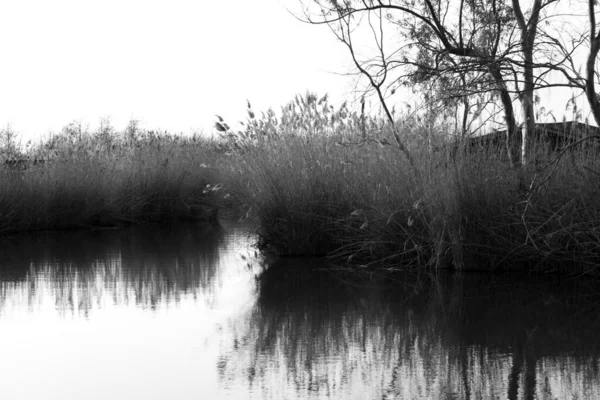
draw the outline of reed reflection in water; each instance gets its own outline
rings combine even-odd
[[[263,274],[264,261],[255,255],[247,228],[224,224],[224,229],[202,229],[188,225],[157,229],[144,228],[87,233],[57,233],[0,239],[0,395],[2,399],[219,399],[223,398],[244,399],[543,399],[600,398],[599,367],[600,289],[592,284],[544,277],[441,274],[435,277],[398,276],[357,281],[352,276],[324,271],[320,260],[275,260]]]
[[[210,398],[218,398],[220,390],[215,368],[218,348],[214,346],[215,339],[229,334],[226,327],[230,319],[251,309],[255,301],[255,270],[248,257],[253,239],[246,228],[226,225],[221,229],[203,229],[189,225],[157,229],[143,228],[85,233],[54,233],[0,239],[0,391],[2,399],[66,399],[196,398],[203,393]]]
[[[600,399],[599,344],[597,333],[600,326],[597,288],[558,279],[521,276],[496,277],[482,274],[464,275],[441,275],[436,278],[397,277],[395,282],[381,282],[374,278],[368,285],[354,285],[342,279],[340,275],[310,269],[310,264],[303,260],[296,268],[289,265],[273,268],[262,277],[258,304],[230,343],[223,343],[218,375],[226,388],[236,392],[246,385],[254,398],[417,399]]]

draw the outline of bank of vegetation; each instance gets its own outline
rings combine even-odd
[[[80,124],[72,123],[58,133],[49,135],[40,142],[21,146],[15,134],[7,128],[1,132],[0,149],[0,233],[35,230],[111,227],[150,222],[160,222],[178,220],[212,220],[220,196],[214,167],[216,143],[204,138],[170,135],[164,132],[139,130],[134,123],[121,133],[106,124],[96,131],[84,130]]]
[[[343,110],[332,116],[329,109],[319,110],[317,98],[296,103],[305,119],[283,112],[281,122],[266,116],[259,122],[249,124],[238,140],[254,137],[258,144],[244,151],[238,162],[246,177],[253,177],[244,192],[259,218],[263,248],[282,254],[326,254],[338,263],[349,263],[367,269],[377,266],[448,266],[483,269],[508,268],[595,273],[600,262],[598,198],[600,187],[597,132],[558,143],[536,136],[538,121],[555,117],[540,104],[543,91],[569,88],[564,102],[574,120],[585,121],[581,102],[600,126],[600,103],[597,91],[596,63],[600,49],[598,14],[594,0],[568,5],[558,0],[469,2],[411,1],[324,1],[302,2],[298,17],[308,23],[326,25],[347,50],[360,84],[380,106],[382,119],[364,117],[364,96],[361,113],[353,115],[352,124],[331,123],[332,117],[349,115]],[[502,140],[472,149],[472,137],[490,132],[494,127],[504,131]],[[393,109],[408,98],[417,104],[409,118],[398,118]]]
[[[364,270],[442,267],[485,269],[508,268],[585,273],[595,273],[600,261],[600,153],[592,147],[577,147],[561,152],[542,142],[526,167],[512,168],[502,145],[471,146],[469,140],[457,140],[447,133],[453,128],[447,124],[432,126],[415,119],[399,118],[395,129],[413,156],[410,160],[394,141],[388,122],[378,117],[365,115],[346,106],[335,108],[325,99],[311,94],[296,97],[277,116],[271,111],[259,117],[249,108],[249,118],[243,129],[234,131],[221,120],[219,138],[185,137],[130,128],[120,133],[107,126],[90,133],[73,124],[37,145],[23,149],[3,143],[4,165],[0,166],[0,229],[1,233],[46,229],[89,228],[190,220],[208,223],[218,214],[253,219],[260,237],[259,249],[279,256],[325,256],[336,265]]]
[[[529,164],[518,168],[511,167],[503,147],[494,145],[471,147],[468,140],[455,141],[447,133],[451,126],[438,125],[433,133],[427,124],[404,119],[397,130],[412,154],[412,163],[394,142],[385,121],[345,109],[332,110],[325,100],[309,95],[297,99],[282,111],[282,118],[278,120],[267,115],[250,121],[244,133],[231,136],[232,146],[239,148],[231,158],[230,187],[250,210],[257,222],[263,250],[286,256],[312,255],[329,257],[335,264],[366,268],[446,267],[484,269],[507,268],[547,271],[553,270],[595,272],[600,262],[600,154],[592,146],[553,150],[550,143],[539,142]]]

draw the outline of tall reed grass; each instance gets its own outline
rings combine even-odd
[[[214,166],[217,156],[217,143],[208,139],[196,137],[182,137],[159,132],[140,130],[133,125],[123,132],[118,132],[106,125],[96,132],[82,129],[80,125],[72,124],[36,145],[30,145],[23,149],[8,140],[0,144],[0,154],[4,155],[5,161],[0,167],[0,233],[28,230],[77,228],[99,226],[115,226],[141,222],[186,219],[209,219],[219,195]],[[5,134],[4,138],[15,138]]]
[[[358,270],[420,268],[425,266],[471,269],[517,268],[538,271],[561,271],[596,274],[600,271],[600,155],[596,150],[578,148],[559,154],[539,142],[528,166],[511,169],[502,150],[493,146],[473,148],[451,140],[447,126],[407,119],[399,120],[396,129],[415,161],[411,164],[395,144],[389,126],[381,119],[343,105],[336,109],[324,98],[310,94],[298,96],[276,115],[272,110],[259,116],[248,106],[248,119],[241,131],[233,131],[221,118],[216,125],[220,139],[185,137],[140,130],[133,124],[121,133],[106,125],[94,133],[73,124],[36,146],[20,150],[9,131],[0,136],[0,157],[26,158],[26,162],[0,165],[0,232],[119,225],[142,222],[187,219],[208,220],[215,216],[210,210],[239,208],[256,222],[262,250],[285,256],[326,255],[333,263]]]
[[[307,95],[301,102],[298,98],[283,111],[280,120],[269,114],[257,119],[252,112],[244,131],[237,135],[227,129],[224,136],[237,151],[231,157],[232,171],[230,185],[250,210],[258,225],[262,248],[280,255],[325,255],[337,263],[361,269],[378,268],[395,269],[427,266],[482,269],[515,268],[540,271],[559,270],[581,273],[597,273],[600,260],[600,155],[591,150],[568,151],[559,158],[540,143],[528,167],[512,169],[501,152],[493,146],[471,150],[445,142],[446,132],[418,126],[400,130],[417,162],[413,169],[400,150],[394,147],[388,129],[381,120],[321,104],[313,95]]]

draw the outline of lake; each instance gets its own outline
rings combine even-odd
[[[220,228],[185,225],[76,232],[53,232],[0,238],[0,395],[2,399],[495,399],[600,399],[600,285],[588,280],[540,275],[469,273],[370,275],[357,276],[342,270],[325,271],[323,261],[314,259],[265,259],[252,247],[256,239],[249,225],[223,221]]]

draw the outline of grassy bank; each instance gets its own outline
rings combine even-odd
[[[96,132],[89,132],[76,125],[69,125],[61,133],[50,136],[40,143],[23,148],[16,146],[11,136],[4,132],[4,141],[0,147],[4,160],[0,168],[0,233],[31,230],[82,228],[101,226],[116,226],[144,222],[155,222],[188,219],[209,219],[220,195],[217,190],[211,190],[217,182],[213,164],[216,160],[216,142],[196,137],[185,138],[162,133],[132,129],[120,133],[107,126]]]
[[[451,265],[461,268],[525,267],[530,268],[556,269],[567,263],[594,268],[600,260],[600,178],[600,160],[592,154],[577,154],[573,158],[561,159],[555,169],[544,160],[543,167],[533,165],[523,170],[513,170],[494,151],[460,155],[452,161],[444,149],[438,154],[419,153],[416,175],[396,149],[368,143],[338,147],[336,138],[321,138],[309,141],[293,138],[250,149],[239,158],[240,178],[246,202],[251,205],[258,222],[264,247],[284,255],[327,255],[337,261],[348,261],[368,266]]]
[[[234,132],[221,121],[219,139],[181,137],[129,128],[123,133],[104,128],[96,132],[85,132],[72,125],[38,145],[19,150],[4,143],[4,153],[29,160],[21,164],[13,162],[0,166],[0,233],[38,229],[81,228],[179,220],[211,220],[214,209],[239,211],[256,222],[261,250],[284,256],[326,256],[336,265],[362,270],[434,267],[486,269],[513,268],[540,271],[599,274],[600,257],[600,153],[590,150],[569,151],[560,157],[539,143],[527,168],[510,168],[501,150],[491,147],[469,151],[448,141],[447,127],[399,123],[399,134],[413,156],[413,165],[394,143],[393,135],[380,119],[351,112],[344,106],[336,110],[310,94],[287,105],[278,118],[271,112],[258,117],[249,109],[249,118],[241,132]]]
[[[376,135],[365,129],[358,115],[346,115],[346,124],[339,130],[340,122],[330,123],[336,116],[324,112],[314,99],[314,104],[300,103],[280,120],[262,118],[237,138],[240,149],[232,159],[233,181],[231,185],[250,209],[258,224],[262,249],[282,255],[325,255],[338,264],[362,268],[400,268],[429,266],[483,269],[514,268],[531,270],[594,273],[600,272],[600,163],[600,155],[592,151],[567,152],[557,159],[557,154],[548,152],[545,144],[539,144],[528,167],[511,169],[499,150],[491,147],[472,151],[456,150],[451,146],[438,141],[435,152],[429,142],[418,143],[419,126],[401,131],[402,137],[409,143],[416,165],[411,166],[402,152],[393,145],[390,132],[380,129]],[[444,138],[443,132],[437,132],[436,138]]]

